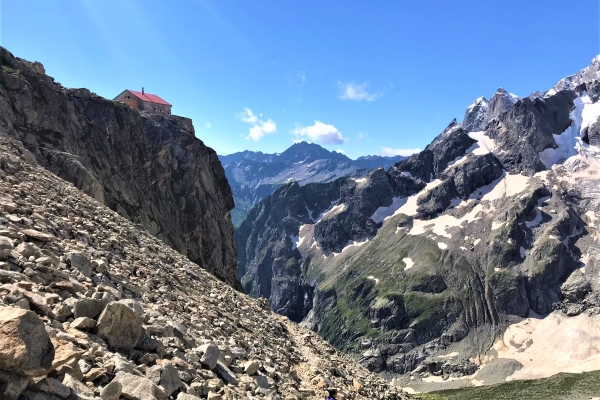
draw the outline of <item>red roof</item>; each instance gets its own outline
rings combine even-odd
[[[143,101],[153,103],[171,106],[171,104],[167,102],[158,96],[153,94],[145,93],[142,94],[141,92],[130,90],[126,90],[131,93],[139,99]]]

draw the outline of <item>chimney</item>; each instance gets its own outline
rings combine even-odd
[[[142,95],[144,95],[144,89],[142,86]]]

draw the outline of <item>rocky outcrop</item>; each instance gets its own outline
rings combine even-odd
[[[380,378],[368,372],[349,357],[338,352],[316,335],[271,312],[262,300],[256,300],[233,289],[156,238],[48,171],[35,164],[35,160],[20,142],[0,136],[0,237],[10,239],[12,251],[0,260],[0,398],[12,400],[47,399],[87,399],[192,400],[201,399],[322,398],[326,387],[335,387],[349,398],[403,399],[407,397]]]
[[[0,133],[21,140],[25,147],[34,154],[39,164],[70,182],[78,188],[134,223],[138,224],[192,260],[235,287],[240,288],[236,275],[236,254],[232,238],[233,228],[229,213],[234,207],[232,195],[223,169],[215,152],[194,136],[194,129],[189,119],[173,116],[147,115],[123,105],[99,97],[85,89],[68,89],[63,87],[32,64],[16,58],[5,49],[0,48]]]

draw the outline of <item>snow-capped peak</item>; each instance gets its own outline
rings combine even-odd
[[[478,98],[467,108],[467,112],[469,112],[476,108],[474,107],[481,106],[486,106],[488,103],[487,99],[484,97],[482,96]]]

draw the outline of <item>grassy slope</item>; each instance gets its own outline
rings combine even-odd
[[[544,379],[508,382],[489,386],[475,387],[441,391],[417,395],[423,400],[487,400],[491,399],[500,400],[526,399],[531,400],[548,400],[552,399],[571,400],[587,399],[600,395],[600,370],[578,374],[569,374],[563,373]]]
[[[439,275],[439,268],[442,252],[434,241],[422,236],[411,236],[401,231],[396,234],[396,226],[408,218],[403,215],[398,215],[386,223],[373,240],[346,255],[324,261],[321,259],[312,261],[309,271],[310,279],[320,274],[321,290],[335,288],[341,300],[330,312],[323,322],[321,334],[336,345],[350,352],[356,343],[347,343],[350,337],[363,336],[373,338],[378,337],[381,331],[370,326],[367,309],[384,305],[393,299],[402,303],[405,309],[408,320],[407,325],[416,321],[423,321],[444,310],[444,304],[453,301],[450,291],[435,294],[422,292],[413,288],[426,285],[434,276]],[[410,270],[406,270],[405,257],[411,258],[415,265]],[[380,280],[376,286],[370,276]],[[364,288],[369,285],[371,289]]]

